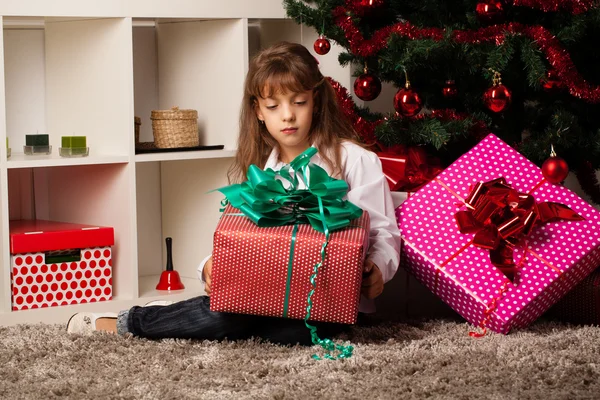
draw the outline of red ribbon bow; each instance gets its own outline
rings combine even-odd
[[[472,190],[465,201],[467,210],[457,212],[455,216],[460,232],[464,234],[476,232],[473,242],[475,246],[490,250],[490,259],[493,265],[513,282],[517,271],[520,266],[515,264],[513,258],[514,247],[520,242],[529,236],[535,225],[554,221],[565,220],[577,221],[585,219],[565,205],[560,203],[548,202],[537,203],[532,195],[518,192],[514,189],[501,177],[485,183],[478,182]],[[519,263],[523,263],[524,256]]]
[[[442,171],[438,161],[428,156],[422,148],[418,147],[413,147],[395,146],[376,153],[382,164],[382,170],[389,184],[391,191],[415,191],[430,181]]]

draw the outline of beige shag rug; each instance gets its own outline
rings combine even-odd
[[[465,323],[450,321],[434,321],[413,324],[387,323],[353,329],[345,338],[356,345],[352,359],[315,361],[311,354],[322,352],[316,347],[284,347],[256,341],[224,342],[177,340],[152,341],[98,333],[88,337],[67,334],[61,325],[24,325],[13,327],[0,327],[0,399],[114,399],[362,399],[598,399],[600,395],[600,327],[578,327],[548,322],[535,323],[531,328],[505,336],[492,334],[478,340],[467,336],[471,326]]]

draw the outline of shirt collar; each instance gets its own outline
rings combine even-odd
[[[265,164],[264,169],[271,168],[269,169],[278,170],[280,169],[287,164],[282,162],[279,159],[279,151],[277,147],[274,147],[271,152]],[[319,153],[318,153],[312,157],[311,161],[319,166],[321,163],[321,159]]]

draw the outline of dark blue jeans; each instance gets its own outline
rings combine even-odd
[[[127,325],[120,328],[119,333],[129,332],[136,336],[152,339],[174,338],[220,340],[241,340],[253,337],[284,345],[292,344],[312,345],[310,332],[302,320],[239,314],[216,312],[210,310],[210,298],[206,296],[200,296],[165,306],[154,306],[142,307],[136,306],[127,311],[120,313],[119,325]],[[343,324],[316,322],[311,321],[310,324],[317,327],[317,333],[320,338],[330,338],[349,329],[350,325]]]

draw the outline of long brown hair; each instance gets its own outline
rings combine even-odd
[[[245,180],[249,165],[254,164],[263,168],[271,152],[278,144],[269,133],[264,125],[259,122],[255,111],[258,97],[266,98],[277,92],[299,92],[314,90],[314,109],[312,125],[309,135],[309,142],[318,147],[320,155],[335,176],[341,175],[342,168],[341,155],[341,141],[348,140],[358,143],[358,136],[348,119],[343,114],[338,104],[335,92],[329,81],[324,78],[319,69],[317,61],[304,46],[295,43],[281,42],[259,52],[251,61],[245,83],[244,93],[240,116],[240,127],[237,152],[234,162],[228,172],[229,182],[240,182]]]

